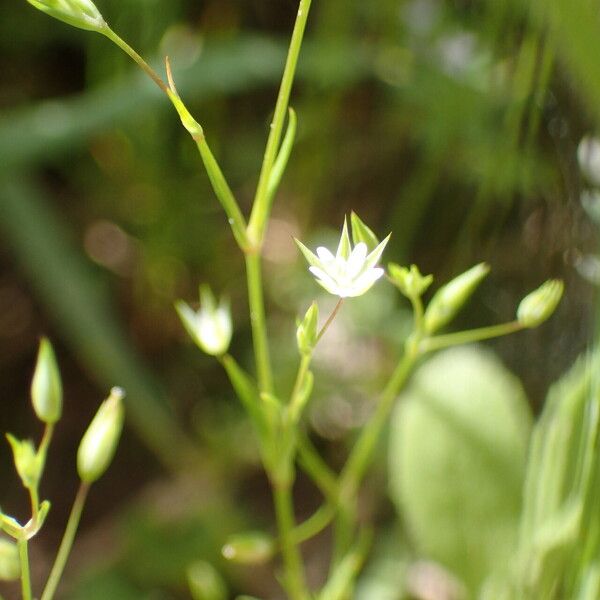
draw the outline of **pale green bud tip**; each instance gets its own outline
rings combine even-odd
[[[418,298],[423,295],[433,282],[433,275],[423,276],[416,265],[411,265],[410,269],[391,262],[388,266],[389,276],[392,282],[401,292],[401,293],[409,298]]]
[[[480,263],[452,280],[447,284],[438,290],[427,307],[424,318],[425,328],[428,333],[433,333],[451,321],[469,299],[481,282],[487,275],[491,269],[486,263]]]
[[[8,540],[0,539],[0,580],[7,581],[11,581],[19,579],[21,573],[19,555],[17,545]]]
[[[261,564],[270,560],[274,553],[275,547],[273,539],[268,535],[262,532],[248,532],[232,536],[222,548],[222,553],[223,557],[230,561],[240,564]]]
[[[200,291],[201,308],[196,312],[183,301],[176,302],[175,307],[186,330],[192,339],[205,353],[215,356],[221,356],[227,352],[231,341],[233,330],[230,308],[227,300],[222,298],[217,306],[213,293],[208,286],[201,286]]]
[[[203,561],[197,561],[190,566],[187,570],[187,579],[191,595],[194,600],[225,600],[228,596],[226,585],[222,577],[219,573],[210,563]]]
[[[26,0],[33,6],[51,16],[73,26],[86,30],[101,32],[105,30],[107,26],[101,14],[93,2],[89,0]]]
[[[560,280],[548,280],[537,289],[525,297],[521,302],[517,311],[517,318],[520,324],[528,328],[537,327],[549,318],[553,314],[559,303],[562,297],[564,289],[564,283]]]
[[[60,419],[62,412],[62,386],[60,374],[53,349],[48,339],[43,338],[40,344],[36,366],[31,385],[31,395],[33,407],[39,419],[43,422],[51,425]]]
[[[317,340],[318,332],[318,325],[319,311],[318,306],[314,301],[307,311],[302,321],[298,324],[296,337],[297,339],[298,348],[301,354],[310,354],[314,348]]]
[[[113,459],[123,426],[124,416],[123,399],[125,395],[121,388],[116,387],[111,390],[109,398],[102,403],[82,439],[78,450],[77,461],[78,472],[81,479],[84,483],[92,483],[101,477],[107,469]]]

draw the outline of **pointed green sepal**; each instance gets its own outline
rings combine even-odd
[[[347,222],[347,218],[344,218],[344,223],[342,232],[339,244],[336,253],[336,257],[341,258],[348,260],[352,251],[352,247],[349,234]]]
[[[379,240],[374,233],[358,216],[355,212],[351,212],[351,220],[352,236],[354,244],[355,245],[361,242],[366,244],[369,252],[373,251],[379,244]]]

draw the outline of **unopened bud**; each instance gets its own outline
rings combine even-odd
[[[13,451],[13,460],[18,474],[22,481],[24,486],[29,489],[35,488],[38,484],[41,476],[42,460],[36,452],[35,448],[31,440],[20,440],[8,433],[6,437]]]
[[[424,318],[425,330],[430,334],[438,330],[452,320],[468,300],[477,287],[489,272],[489,266],[484,263],[480,263],[452,280],[437,291],[428,306]]]
[[[105,472],[113,459],[123,426],[124,416],[124,408],[123,403],[124,393],[121,388],[113,388],[108,399],[103,402],[89,426],[82,439],[78,450],[77,461],[78,472],[81,479],[84,483],[92,483],[101,477]]]
[[[197,561],[190,566],[187,571],[187,579],[191,595],[194,600],[224,600],[228,597],[226,585],[222,577],[219,573],[210,563],[203,561]]]
[[[75,27],[87,30],[101,32],[105,30],[107,26],[102,16],[94,3],[89,0],[27,0],[31,5],[53,17]]]
[[[43,338],[40,343],[36,366],[31,385],[31,395],[33,407],[39,419],[43,422],[49,424],[55,423],[60,419],[62,412],[62,386],[60,374],[53,349],[48,339]]]
[[[7,539],[0,539],[0,580],[7,581],[19,580],[21,572],[19,555],[17,545]]]
[[[218,306],[212,292],[208,286],[200,286],[200,311],[193,311],[184,301],[177,301],[175,307],[186,330],[194,342],[206,353],[213,356],[221,356],[227,352],[231,341],[232,333],[232,321],[228,301],[222,298]]]
[[[423,276],[416,265],[411,265],[410,269],[391,262],[388,266],[389,275],[393,284],[398,287],[402,294],[409,298],[419,298],[423,295],[433,282],[433,275]]]
[[[318,306],[314,301],[307,311],[302,321],[298,324],[296,336],[298,348],[301,354],[309,354],[312,352],[317,341],[318,331],[318,325],[319,311]]]
[[[517,312],[517,318],[520,324],[528,328],[533,328],[538,326],[548,319],[554,312],[562,297],[564,289],[564,283],[560,280],[548,280],[537,289],[524,298],[519,305]]]
[[[244,532],[230,537],[222,549],[222,555],[227,559],[233,562],[241,564],[261,564],[266,562],[272,558],[274,552],[275,546],[273,539],[268,535],[262,532]]]

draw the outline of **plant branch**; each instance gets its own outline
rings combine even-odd
[[[288,107],[291,90],[294,79],[309,12],[312,0],[300,0],[297,16],[291,40],[287,59],[266,147],[248,230],[251,239],[256,246],[261,246],[270,211],[269,184],[272,169],[277,156]]]
[[[76,496],[59,549],[49,577],[40,600],[52,600],[61,578],[69,555],[71,550],[81,517],[87,496],[90,488],[89,484],[81,483]]]

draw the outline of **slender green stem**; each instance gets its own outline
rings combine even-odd
[[[43,456],[45,461],[46,454],[51,441],[54,429],[54,424],[46,424],[42,438],[39,447],[38,452]]]
[[[91,485],[82,482],[78,490],[68,521],[57,555],[49,577],[40,600],[52,600],[63,573],[65,566],[73,544],[87,496]]]
[[[381,396],[374,414],[369,422],[362,431],[356,443],[353,448],[339,479],[340,493],[340,508],[336,525],[333,569],[346,552],[351,542],[352,534],[352,529],[356,520],[356,497],[360,483],[368,467],[377,443],[388,420],[398,393],[406,382],[419,356],[417,341],[408,343],[405,353],[393,373]]]
[[[336,503],[339,496],[339,489],[336,475],[323,460],[317,450],[315,449],[306,433],[300,433],[297,439],[299,464],[310,477],[329,502]]]
[[[306,600],[308,596],[304,576],[302,558],[293,534],[295,527],[295,521],[293,511],[293,502],[290,485],[274,485],[273,490],[274,500],[281,545],[285,568],[285,584],[291,600]]]
[[[381,396],[374,414],[369,422],[362,431],[349,457],[340,477],[340,486],[344,495],[354,495],[363,477],[377,442],[393,408],[394,402],[399,392],[407,380],[410,373],[415,364],[419,354],[415,347],[411,345],[406,351],[393,373]]]
[[[415,331],[420,334],[424,328],[424,309],[422,300],[420,296],[411,296],[410,299],[413,309],[415,323],[414,326]]]
[[[276,105],[266,148],[254,203],[249,224],[249,234],[255,245],[261,246],[270,210],[269,187],[269,182],[272,169],[275,162],[282,134],[289,103],[291,90],[311,4],[311,0],[300,0],[299,7]]]
[[[315,343],[315,346],[319,342],[327,330],[334,320],[342,306],[345,298],[340,298],[337,303],[332,312],[325,323],[322,327],[317,336]]]
[[[32,519],[33,523],[37,524],[38,519],[39,515],[39,494],[37,486],[28,488],[30,499]]]
[[[137,64],[156,84],[162,91],[168,94],[168,88],[166,84],[139,54],[121,38],[107,25],[105,29],[101,33],[114,43],[134,60]]]
[[[330,524],[336,514],[337,508],[335,503],[327,502],[318,509],[307,519],[295,527],[291,536],[294,543],[299,544],[312,538],[318,534]]]
[[[261,392],[273,393],[273,380],[267,334],[262,281],[261,258],[259,254],[250,253],[245,255],[249,301],[250,315],[259,388]]]
[[[507,323],[488,327],[464,331],[428,338],[421,342],[421,352],[429,352],[449,347],[498,337],[514,333],[523,329],[523,325],[517,321]]]
[[[303,355],[301,359],[297,375],[291,396],[289,406],[290,414],[295,415],[301,410],[302,395],[301,393],[306,377],[308,373],[312,357],[309,355]]]
[[[22,539],[17,541],[20,560],[21,574],[22,600],[32,600],[30,569],[28,551],[28,539]]]

